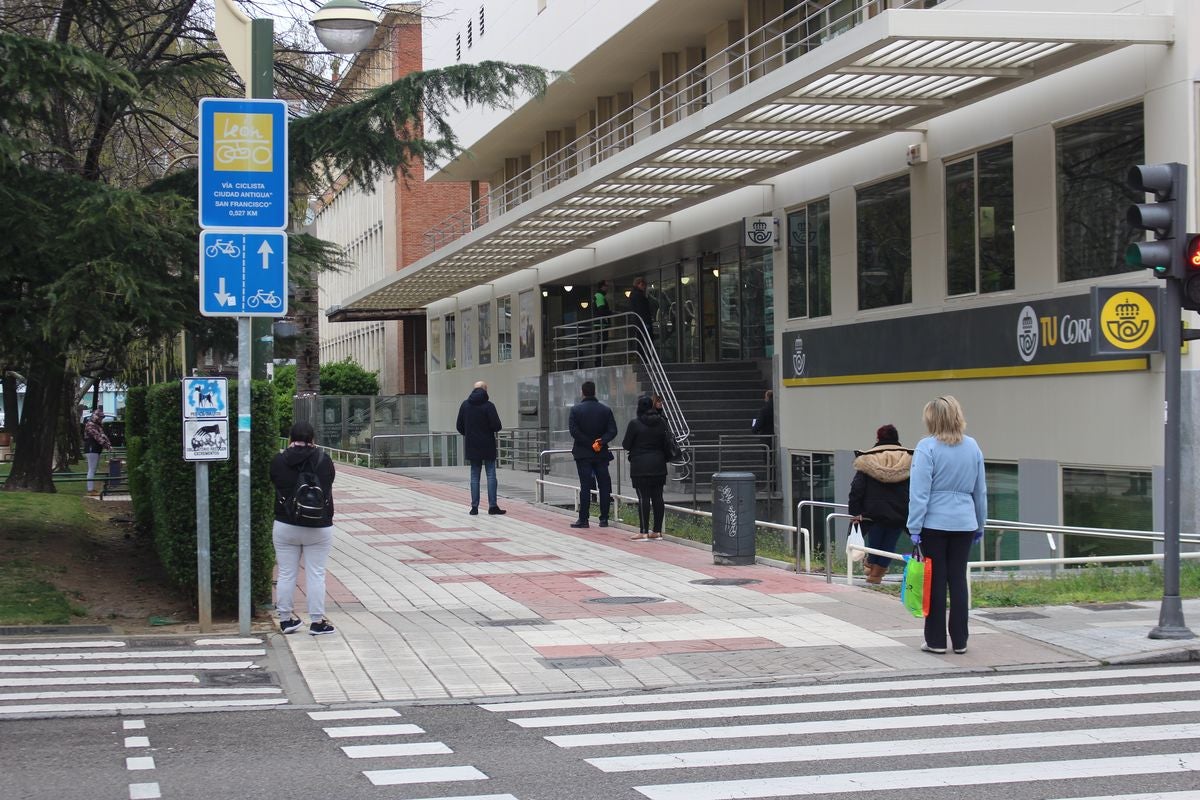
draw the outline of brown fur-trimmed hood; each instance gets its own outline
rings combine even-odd
[[[853,463],[855,469],[882,483],[899,483],[909,479],[912,461],[912,451],[901,446],[890,445],[879,445],[866,451],[856,451],[856,457]]]

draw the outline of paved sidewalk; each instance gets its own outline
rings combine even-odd
[[[329,565],[327,614],[338,629],[337,636],[276,635],[275,642],[289,647],[304,683],[316,703],[425,700],[670,687],[725,680],[735,685],[791,678],[1071,665],[1165,657],[1200,658],[1200,643],[1152,641],[1145,634],[1157,623],[1158,603],[1119,604],[1120,608],[987,609],[973,613],[969,654],[936,656],[921,652],[922,626],[891,596],[763,565],[736,567],[714,566],[710,550],[676,542],[633,542],[625,528],[572,530],[572,516],[506,497],[506,516],[467,516],[468,496],[461,487],[341,466],[335,490],[338,534]],[[1186,601],[1185,614],[1193,626],[1200,624],[1200,601]],[[744,585],[713,585],[712,579],[739,579]]]

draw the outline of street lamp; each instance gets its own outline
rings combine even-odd
[[[251,518],[250,511],[251,483],[251,427],[250,386],[253,342],[251,317],[238,317],[238,526],[239,632],[244,636],[249,634],[251,617],[250,574]],[[273,19],[250,19],[232,0],[216,0],[214,32],[218,42],[233,68],[245,82],[247,99],[272,99],[274,95],[273,76]],[[376,27],[375,15],[356,0],[332,0],[315,13],[312,23],[321,42],[332,51],[342,54],[356,53],[370,43]],[[271,331],[270,321],[260,328],[260,339]],[[205,553],[208,545],[198,545],[198,552]],[[267,358],[265,351],[259,359],[264,366]]]

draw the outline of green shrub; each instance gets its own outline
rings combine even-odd
[[[284,437],[288,437],[293,420],[293,411],[296,380],[296,365],[283,365],[275,368],[274,375],[272,383],[275,389],[276,397],[275,401],[279,435]]]
[[[197,584],[196,572],[195,465],[182,459],[181,385],[176,382],[151,387],[146,401],[150,429],[146,462],[151,466],[154,544],[162,565],[175,584],[193,592]],[[274,559],[271,535],[273,520],[274,492],[268,477],[270,461],[277,452],[275,394],[270,384],[258,380],[252,385],[251,486],[251,580],[252,602],[269,601]],[[230,611],[237,609],[238,526],[236,413],[230,413],[230,460],[209,463],[210,542],[213,610]],[[237,386],[231,381],[229,403],[231,411],[237,407]]]
[[[127,436],[135,436],[144,437],[148,431],[147,403],[148,387],[144,386],[135,386],[129,388],[126,394],[125,419],[125,432]]]
[[[148,532],[152,530],[154,521],[152,467],[150,458],[146,450],[145,436],[126,436],[126,473],[132,501],[132,508],[135,526],[139,532]]]

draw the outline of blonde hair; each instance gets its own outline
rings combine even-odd
[[[946,444],[955,445],[962,441],[966,425],[965,417],[960,403],[953,396],[948,395],[938,397],[926,404],[923,413],[924,423],[929,433]]]

